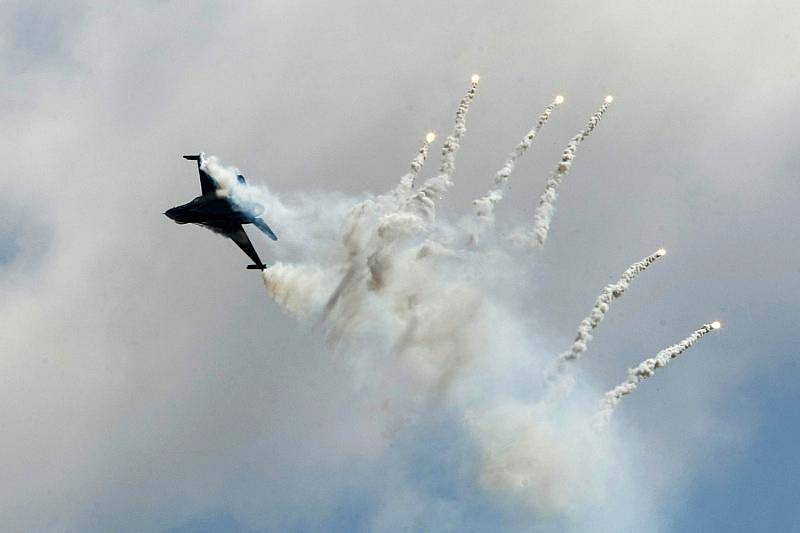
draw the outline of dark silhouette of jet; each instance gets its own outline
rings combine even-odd
[[[260,213],[255,209],[243,209],[239,207],[226,197],[221,197],[217,195],[218,186],[214,179],[205,172],[202,165],[204,158],[203,154],[196,155],[184,155],[184,159],[197,161],[202,194],[186,204],[174,207],[166,211],[165,215],[179,224],[191,223],[203,226],[232,240],[251,258],[254,263],[246,268],[263,270],[267,267],[261,260],[243,228],[243,224],[253,224],[274,241],[278,238],[263,219],[259,218]],[[237,179],[242,184],[246,183],[244,176],[238,174]]]

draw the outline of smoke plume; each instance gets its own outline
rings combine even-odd
[[[505,187],[515,169],[516,163],[528,150],[541,130],[547,123],[554,109],[563,103],[564,98],[558,95],[540,114],[535,125],[509,155],[502,166],[496,173],[494,179],[494,187],[482,197],[473,201],[475,212],[480,221],[480,232],[494,223],[494,207],[502,200]],[[476,243],[479,237],[477,231],[473,239]]]
[[[558,164],[548,179],[544,190],[539,199],[538,206],[534,215],[534,225],[532,230],[521,229],[512,234],[512,239],[519,244],[535,248],[542,248],[547,240],[551,223],[553,218],[560,185],[569,172],[575,158],[578,147],[594,130],[602,118],[613,99],[610,95],[605,97],[603,104],[592,116],[586,125],[567,145],[562,154]]]
[[[610,434],[591,430],[594,412],[584,400],[587,392],[565,386],[563,395],[549,395],[544,379],[554,357],[542,351],[535,328],[518,310],[528,307],[534,296],[527,281],[532,275],[530,254],[507,239],[491,239],[486,246],[472,246],[464,223],[436,216],[436,202],[452,188],[458,150],[466,132],[467,115],[479,82],[476,75],[458,106],[452,131],[443,144],[438,172],[415,188],[433,138],[429,134],[407,172],[385,193],[354,198],[332,195],[299,195],[285,201],[267,189],[238,183],[235,170],[222,167],[216,158],[208,157],[205,168],[220,182],[234,176],[227,193],[237,202],[258,204],[277,224],[286,223],[281,244],[270,249],[280,259],[262,273],[267,295],[289,315],[312,322],[323,330],[329,346],[352,368],[354,387],[377,408],[387,449],[402,436],[419,440],[416,427],[436,412],[467,437],[470,451],[463,468],[474,473],[473,484],[489,494],[500,495],[539,516],[568,521],[584,508],[607,503],[602,496],[616,460]],[[578,360],[611,302],[625,292],[630,282],[664,253],[660,250],[628,268],[617,283],[606,286],[590,314],[581,324],[572,347],[558,358],[561,362]],[[545,242],[558,186],[568,171],[579,143],[592,132],[608,106],[608,99],[587,125],[569,144],[554,175],[550,178],[530,231],[539,247]],[[495,176],[496,189],[475,203],[480,217],[490,219],[516,164],[561,99],[552,102]],[[709,326],[645,363],[625,383],[607,395],[608,412],[645,377],[690,346],[713,326]],[[562,369],[563,382],[575,383],[575,376]]]
[[[661,249],[628,267],[617,282],[606,286],[598,297],[589,315],[579,324],[575,339],[569,350],[562,353],[559,357],[561,361],[573,361],[579,359],[587,349],[592,337],[591,333],[605,317],[613,301],[619,298],[624,294],[632,280],[650,267],[653,263],[666,254],[665,249]]]
[[[600,430],[607,426],[616,407],[621,401],[623,397],[632,393],[637,389],[640,383],[653,376],[656,370],[665,366],[672,360],[679,356],[698,342],[703,336],[712,331],[720,328],[720,322],[714,322],[704,325],[680,342],[662,350],[655,356],[642,361],[638,366],[629,370],[627,379],[622,383],[606,393],[603,398],[600,409],[595,418],[595,427]]]

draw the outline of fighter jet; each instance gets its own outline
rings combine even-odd
[[[262,262],[243,228],[243,224],[253,224],[274,241],[278,238],[263,219],[259,218],[260,210],[253,208],[241,208],[226,196],[217,194],[219,188],[216,182],[204,169],[204,153],[196,155],[183,155],[184,159],[197,161],[202,194],[186,204],[174,207],[168,210],[164,214],[179,224],[191,223],[203,226],[232,240],[247,254],[254,263],[245,268],[264,270],[267,266]],[[245,177],[237,174],[238,183],[246,184]]]

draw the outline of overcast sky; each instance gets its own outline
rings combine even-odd
[[[236,246],[198,228],[175,226],[162,212],[199,194],[196,173],[179,155],[205,150],[242,169],[250,181],[278,191],[383,191],[402,173],[425,130],[446,130],[471,73],[483,76],[459,160],[458,185],[444,203],[444,212],[462,212],[481,194],[504,157],[555,93],[568,98],[518,175],[500,218],[525,221],[562,147],[609,92],[616,100],[598,130],[582,147],[561,199],[552,237],[537,273],[535,313],[548,348],[567,346],[598,291],[634,260],[664,245],[670,254],[618,304],[597,335],[584,371],[604,386],[614,386],[628,368],[708,320],[721,319],[724,329],[640,391],[619,415],[620,424],[637,428],[641,456],[653,457],[653,471],[640,473],[658,494],[637,531],[800,531],[798,364],[796,324],[800,307],[800,227],[798,223],[800,8],[796,2],[383,1],[192,3],[149,1],[103,3],[5,0],[0,11],[0,169],[0,428],[0,530],[9,531],[228,531],[430,529],[434,524],[402,516],[436,490],[399,491],[373,467],[381,462],[361,427],[348,368],[326,349],[318,330],[285,316],[267,297]],[[528,530],[537,526],[480,512],[481,522],[459,522],[459,506],[481,507],[479,491],[454,502],[452,528]],[[425,464],[426,448],[420,444],[404,460]],[[267,262],[274,244],[253,236]],[[271,220],[277,234],[293,231]]]

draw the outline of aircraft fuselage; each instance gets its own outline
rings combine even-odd
[[[197,197],[185,204],[171,208],[165,212],[166,216],[180,224],[192,223],[197,224],[202,224],[218,222],[227,222],[243,224],[253,223],[253,217],[234,208],[229,200],[225,198],[220,198],[215,195],[206,195]]]

